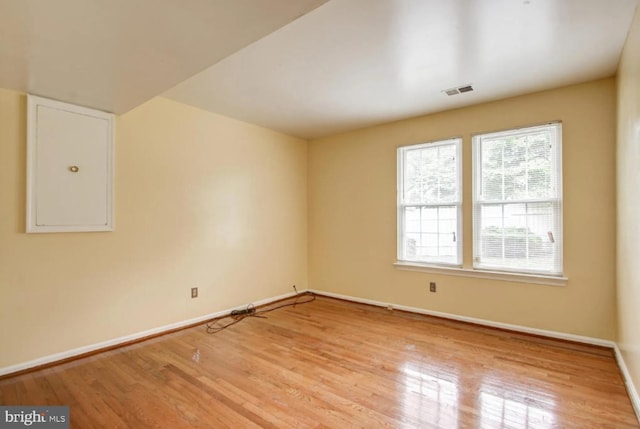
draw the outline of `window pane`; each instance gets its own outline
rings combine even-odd
[[[445,206],[441,207],[404,207],[405,229],[403,248],[404,248],[404,259],[423,262],[441,262],[454,264],[458,262],[457,226],[458,222],[457,215],[458,211],[456,206]]]
[[[557,194],[554,188],[555,181],[552,176],[555,172],[553,168],[553,147],[551,131],[539,131],[528,134],[518,134],[511,136],[502,135],[495,138],[481,139],[481,154],[482,158],[481,171],[481,196],[484,201],[501,201],[552,198]]]
[[[414,204],[445,203],[458,202],[457,177],[456,144],[447,145],[424,146],[414,149],[405,150],[404,181],[404,202]]]
[[[546,203],[507,204],[481,205],[479,223],[480,227],[478,257],[484,267],[505,268],[557,272],[558,247],[554,241],[558,235],[555,203]]]

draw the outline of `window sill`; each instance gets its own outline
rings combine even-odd
[[[526,283],[559,286],[566,286],[569,278],[558,276],[550,276],[533,274],[515,273],[492,271],[469,269],[457,267],[447,267],[422,264],[415,262],[409,262],[397,261],[394,265],[397,270],[415,271],[466,277]]]

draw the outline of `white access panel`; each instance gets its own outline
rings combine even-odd
[[[28,95],[28,165],[27,232],[58,232],[113,231],[113,115],[108,113],[34,96]]]

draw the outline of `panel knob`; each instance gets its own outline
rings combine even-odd
[[[76,173],[79,171],[79,167],[74,165],[75,166],[70,166],[69,169],[71,172]]]

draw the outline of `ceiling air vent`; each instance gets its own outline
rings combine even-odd
[[[446,93],[448,96],[452,96],[457,94],[469,92],[473,91],[474,89],[470,83],[469,85],[459,86],[461,87],[456,87],[444,90],[442,92]]]

